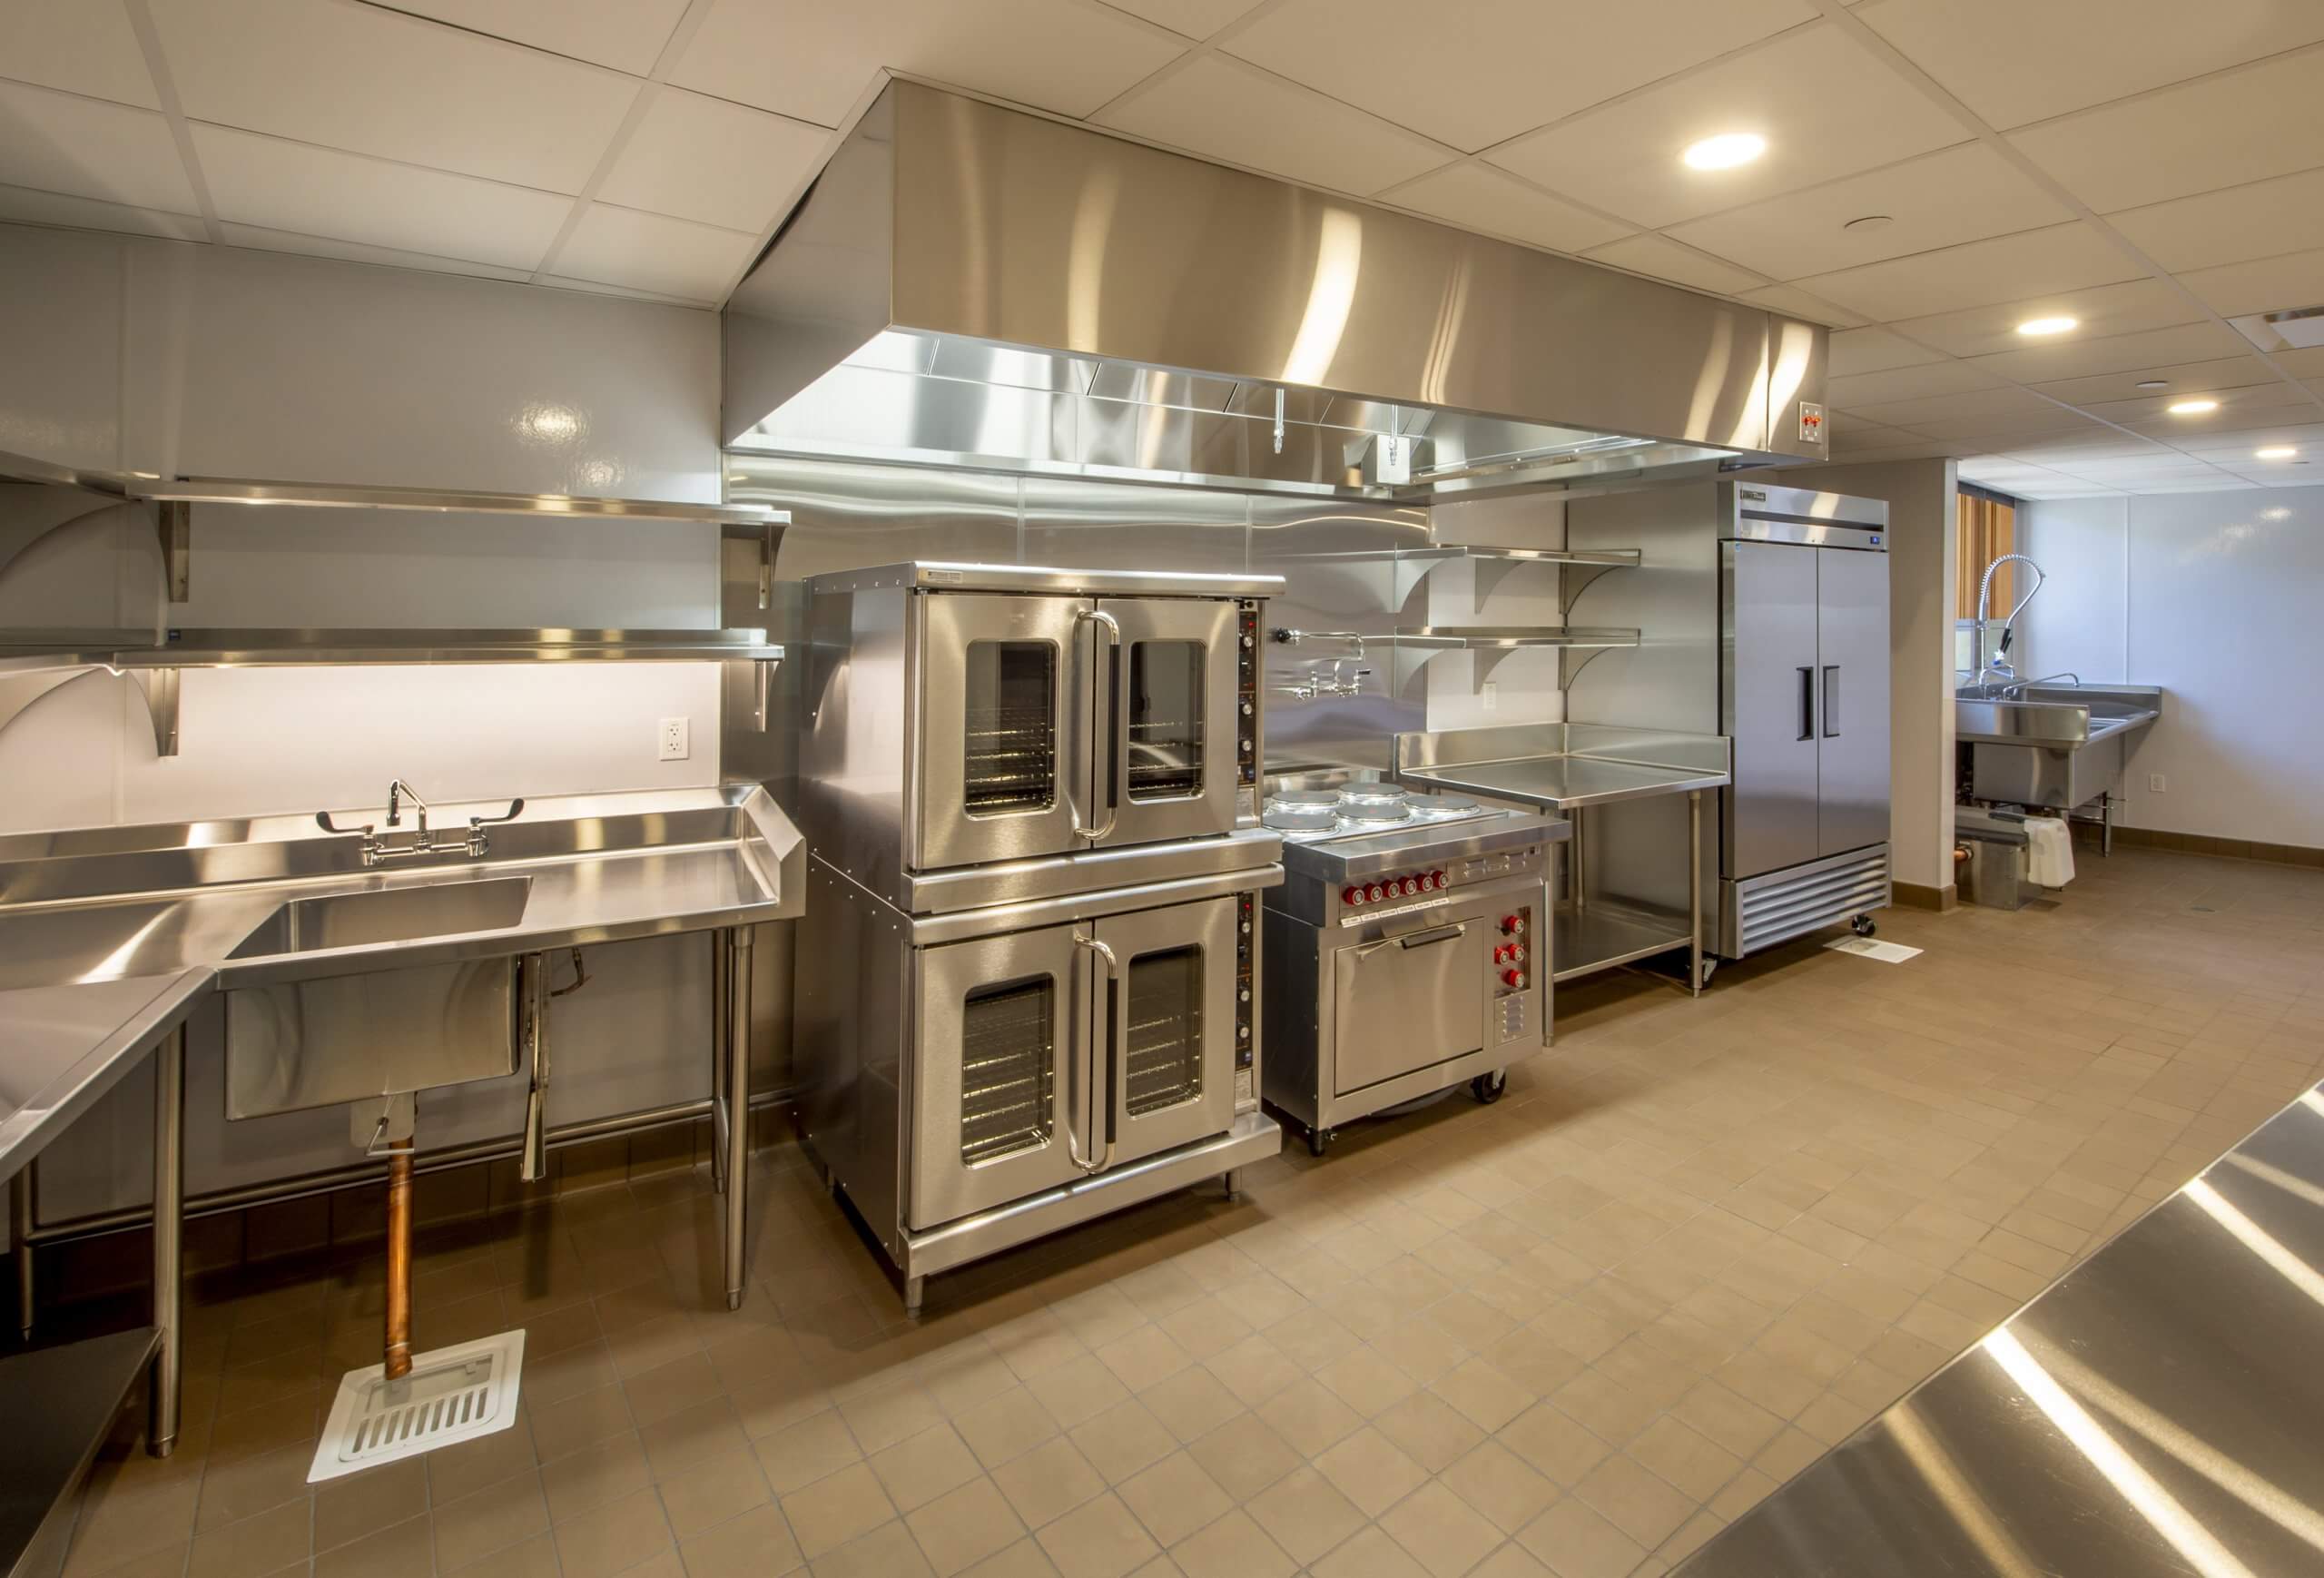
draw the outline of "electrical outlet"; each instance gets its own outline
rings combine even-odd
[[[1487,680],[1481,686],[1481,707],[1482,711],[1492,712],[1498,710],[1498,681]]]
[[[690,719],[682,716],[661,719],[657,729],[658,759],[662,761],[685,760],[690,756],[689,728]]]
[[[2166,782],[2164,774],[2159,773],[2150,774],[2148,781],[2150,792],[2158,794],[2166,793]]]

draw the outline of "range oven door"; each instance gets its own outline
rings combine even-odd
[[[1059,925],[918,949],[912,952],[914,1045],[911,1068],[908,1225],[921,1230],[1068,1182],[1081,1175],[1072,1153],[1090,1155],[1086,1118],[1079,1136],[1068,1127],[1073,1098],[1087,1090],[1089,962],[1071,926]]]
[[[1236,825],[1238,741],[1246,731],[1238,715],[1236,607],[1226,599],[1099,599],[1089,619],[1105,665],[1100,670],[1093,814],[1099,846],[1133,844],[1228,832]]]
[[[1238,1035],[1248,1035],[1252,1016],[1236,1011],[1238,902],[1232,895],[1101,918],[1082,927],[1078,944],[1092,956],[1093,1060],[1100,1077],[1091,1081],[1092,1131],[1109,1162],[1130,1161],[1226,1131],[1233,1123]]]
[[[1088,847],[1081,819],[1088,807],[1090,734],[1095,701],[1090,678],[1089,602],[1068,597],[940,592],[919,597],[915,685],[903,703],[913,707],[913,757],[904,820],[913,841],[905,863],[919,871],[1057,854]]]

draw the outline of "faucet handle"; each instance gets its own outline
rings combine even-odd
[[[488,851],[488,834],[486,830],[488,825],[514,821],[522,812],[526,802],[521,797],[511,800],[507,813],[496,816],[471,816],[468,820],[471,832],[466,844],[471,858],[479,858]]]
[[[345,827],[333,824],[330,812],[317,812],[315,821],[321,830],[337,835],[350,836],[369,836],[376,831],[375,824],[367,824],[358,827]]]

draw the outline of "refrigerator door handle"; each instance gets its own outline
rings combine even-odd
[[[1813,666],[1803,666],[1797,669],[1799,681],[1798,732],[1796,737],[1800,741],[1812,740],[1815,736],[1815,671]]]
[[[1822,734],[1827,737],[1835,737],[1840,734],[1839,720],[1839,686],[1838,683],[1839,665],[1829,665],[1823,667],[1823,694],[1822,697],[1823,725]]]

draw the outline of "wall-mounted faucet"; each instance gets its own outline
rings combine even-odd
[[[462,851],[471,859],[482,858],[489,849],[487,825],[512,821],[521,814],[525,804],[521,797],[511,801],[508,812],[497,816],[471,816],[466,835],[445,836],[432,833],[428,824],[428,804],[406,782],[399,777],[392,780],[388,793],[386,826],[400,826],[404,803],[408,801],[414,810],[417,824],[416,832],[398,837],[379,834],[374,824],[345,828],[333,824],[329,812],[318,812],[315,821],[325,833],[362,838],[361,863],[368,868],[389,861]]]
[[[2014,637],[2014,622],[2047,579],[2036,563],[2023,554],[2011,553],[1996,557],[1987,565],[1981,578],[1976,616],[1976,637],[1979,647],[1979,666],[1973,684],[1983,684],[1988,672],[2014,680],[2017,676],[2008,656]],[[1983,633],[1989,620],[1991,586],[2001,566],[2013,562],[2023,563],[2031,569],[2034,577],[2034,585],[2020,597],[2003,620],[2002,636],[1993,658],[1987,661],[1982,653]]]

